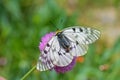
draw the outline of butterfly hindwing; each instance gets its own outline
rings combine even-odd
[[[70,41],[71,42],[71,46],[69,47],[71,47],[70,54],[73,56],[81,56],[85,55],[88,49],[88,45],[86,44],[79,44],[78,41],[72,40],[69,38],[68,37],[70,36],[66,36]]]
[[[58,51],[59,58],[58,62],[54,65],[58,66],[62,66],[60,67],[65,66],[66,66],[72,62],[73,56],[72,57],[71,53],[65,51],[64,49],[60,48],[59,53]]]
[[[45,47],[44,51],[41,51],[41,52],[37,65],[37,69],[41,71],[43,71],[53,68],[54,66],[55,61],[58,61],[58,58],[56,53],[55,55],[56,51],[54,48],[56,48],[58,46],[60,45],[55,45],[55,43],[56,37],[52,37],[50,41],[49,41]],[[47,46],[48,45],[50,46]],[[53,52],[53,50],[54,50],[54,51]],[[55,46],[56,46],[56,47],[55,47]]]

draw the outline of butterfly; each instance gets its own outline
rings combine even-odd
[[[74,27],[69,27],[64,29],[60,31],[57,31],[51,38],[47,43],[44,48],[44,50],[42,50],[40,55],[39,58],[37,65],[37,69],[41,71],[45,71],[53,68],[56,66],[64,67],[65,66],[69,65],[72,61],[74,57],[77,57],[82,56],[86,54],[88,49],[88,45],[96,41],[100,36],[100,32],[98,30],[91,28],[84,27],[78,26],[72,26]]]

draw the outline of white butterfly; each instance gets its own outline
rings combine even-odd
[[[54,68],[54,66],[59,66],[61,67],[66,66],[70,64],[74,57],[75,56],[81,56],[85,55],[88,49],[88,44],[90,44],[96,41],[100,36],[100,32],[97,30],[91,28],[87,28],[78,26],[73,26],[75,27],[70,27],[58,32],[56,32],[56,35],[51,38],[47,44],[44,49],[44,51],[42,51],[37,64],[37,69],[41,71],[44,71]]]

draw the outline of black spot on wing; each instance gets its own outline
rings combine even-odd
[[[63,55],[59,52],[58,53],[59,55]]]
[[[62,53],[65,55],[67,53]]]
[[[81,28],[78,29],[80,30],[78,31],[83,32],[83,29]]]
[[[47,42],[47,47],[51,47],[50,46]]]
[[[44,53],[47,54],[47,52],[48,51],[44,50]]]
[[[72,48],[74,47],[70,47],[70,50],[74,49]]]
[[[73,28],[72,29],[75,33],[75,28]]]
[[[77,40],[76,43],[77,46],[79,44]]]

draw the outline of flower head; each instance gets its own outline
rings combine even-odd
[[[40,51],[43,51],[47,43],[52,37],[54,34],[55,36],[55,32],[51,32],[42,37],[39,47]]]
[[[64,73],[68,71],[72,70],[72,69],[75,65],[76,61],[76,57],[74,57],[72,61],[69,65],[63,67],[57,66],[54,67],[55,71],[59,73]]]

